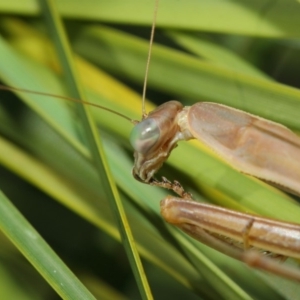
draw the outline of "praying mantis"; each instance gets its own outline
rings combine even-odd
[[[225,157],[242,171],[278,185],[281,183],[282,187],[299,195],[300,190],[298,180],[300,174],[297,165],[293,169],[293,152],[298,157],[300,146],[300,138],[281,125],[215,103],[198,103],[190,107],[183,107],[179,102],[171,101],[160,106],[133,129],[131,140],[135,150],[135,162],[133,172],[134,177],[143,182],[171,189],[183,198],[174,198],[170,196],[161,202],[161,212],[166,221],[177,226],[181,229],[200,241],[223,252],[237,251],[232,256],[256,267],[275,272],[281,275],[300,281],[300,272],[290,270],[283,270],[269,259],[259,257],[258,252],[246,251],[253,248],[260,248],[279,256],[286,254],[295,258],[300,258],[300,225],[275,221],[270,219],[257,217],[194,202],[188,200],[191,196],[184,191],[178,182],[172,183],[165,179],[160,182],[153,178],[156,171],[168,157],[179,141],[196,138],[207,143],[211,148]],[[281,165],[288,165],[292,164],[288,168],[290,179],[285,186],[283,181],[275,182],[280,176]],[[235,248],[235,243],[242,243]],[[239,253],[240,247],[245,249]],[[282,178],[286,176],[284,171]]]

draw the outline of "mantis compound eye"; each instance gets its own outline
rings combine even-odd
[[[139,153],[144,154],[148,152],[156,143],[160,136],[160,130],[155,120],[151,118],[144,120],[136,125],[135,126],[132,130],[130,136],[130,142],[135,151]]]

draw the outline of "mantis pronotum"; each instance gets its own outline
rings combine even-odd
[[[168,185],[168,182],[165,182],[166,185]]]

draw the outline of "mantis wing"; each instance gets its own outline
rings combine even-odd
[[[187,120],[189,129],[193,136],[207,145],[236,169],[242,172],[261,179],[297,195],[300,195],[300,138],[286,127],[279,124],[224,105],[212,103],[200,102],[190,107]]]

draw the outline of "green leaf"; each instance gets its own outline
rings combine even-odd
[[[1,140],[0,151],[2,187],[16,205],[28,207],[29,212],[23,208],[22,212],[29,217],[37,210],[41,215],[50,201],[55,206],[55,200],[62,204],[47,210],[52,222],[41,219],[34,226],[38,228],[48,227],[55,232],[57,226],[60,230],[56,237],[60,254],[77,271],[79,279],[97,295],[95,286],[103,286],[102,280],[110,284],[114,292],[120,292],[122,297],[137,298],[135,285],[122,251],[112,239],[121,240],[109,204],[109,198],[104,192],[87,149],[88,142],[83,133],[80,117],[72,105],[61,100],[18,92],[18,101],[6,92],[1,94],[0,125]],[[202,100],[224,103],[280,122],[298,130],[299,89],[274,81],[272,73],[288,75],[297,68],[297,51],[293,57],[287,55],[296,44],[289,41],[247,38],[248,34],[272,37],[298,35],[296,2],[280,1],[273,5],[259,1],[233,3],[226,1],[211,2],[203,1],[162,1],[159,9],[158,22],[164,45],[155,44],[149,73],[149,94],[167,100],[174,97],[187,103]],[[104,148],[140,253],[152,265],[146,264],[146,273],[156,299],[168,292],[170,298],[194,299],[200,297],[208,299],[297,299],[297,284],[293,283],[285,290],[280,279],[267,274],[263,280],[261,274],[191,239],[164,223],[159,214],[159,201],[166,195],[165,191],[136,182],[131,175],[133,159],[128,141],[131,124],[125,120],[101,110],[91,109],[92,118],[100,130]],[[148,27],[143,41],[136,34],[136,29],[143,29],[138,25],[151,24],[154,3],[135,1],[88,1],[78,6],[76,1],[59,1],[58,9],[66,18],[65,25],[74,48],[80,55],[74,57],[87,100],[116,110],[134,119],[140,119],[141,113],[140,96],[130,88],[135,87],[141,92],[148,46]],[[200,201],[213,202],[223,206],[287,220],[299,221],[299,206],[290,197],[259,181],[236,172],[200,146],[190,142],[180,144],[159,174],[178,180]],[[39,12],[35,2],[25,1],[14,6],[14,1],[0,3],[0,9],[24,16],[28,19],[2,17],[0,26],[5,35],[0,44],[0,76],[5,84],[54,94],[67,95],[67,87],[51,44],[43,34],[43,19],[30,18]],[[241,33],[243,37],[210,34],[208,40],[213,40],[218,50],[202,38],[203,34],[179,31],[183,28],[230,34]],[[182,35],[191,37],[201,51],[197,52],[182,40]],[[118,26],[119,30],[96,25],[94,20],[102,20]],[[69,222],[71,228],[67,237],[60,233]],[[8,270],[14,267],[14,257],[6,261]],[[296,15],[289,15],[289,22],[281,22],[290,12],[291,7]],[[123,285],[109,280],[111,272]],[[79,259],[74,250],[74,236],[80,254]],[[186,51],[171,47],[178,42]],[[77,219],[73,224],[66,213]],[[102,267],[107,260],[110,268]],[[232,63],[236,64],[234,70],[229,67]],[[105,292],[108,299],[112,290]],[[150,103],[146,111],[154,108]],[[89,238],[95,229],[94,238]],[[136,24],[129,28],[127,23]],[[169,28],[177,29],[170,33]]]

